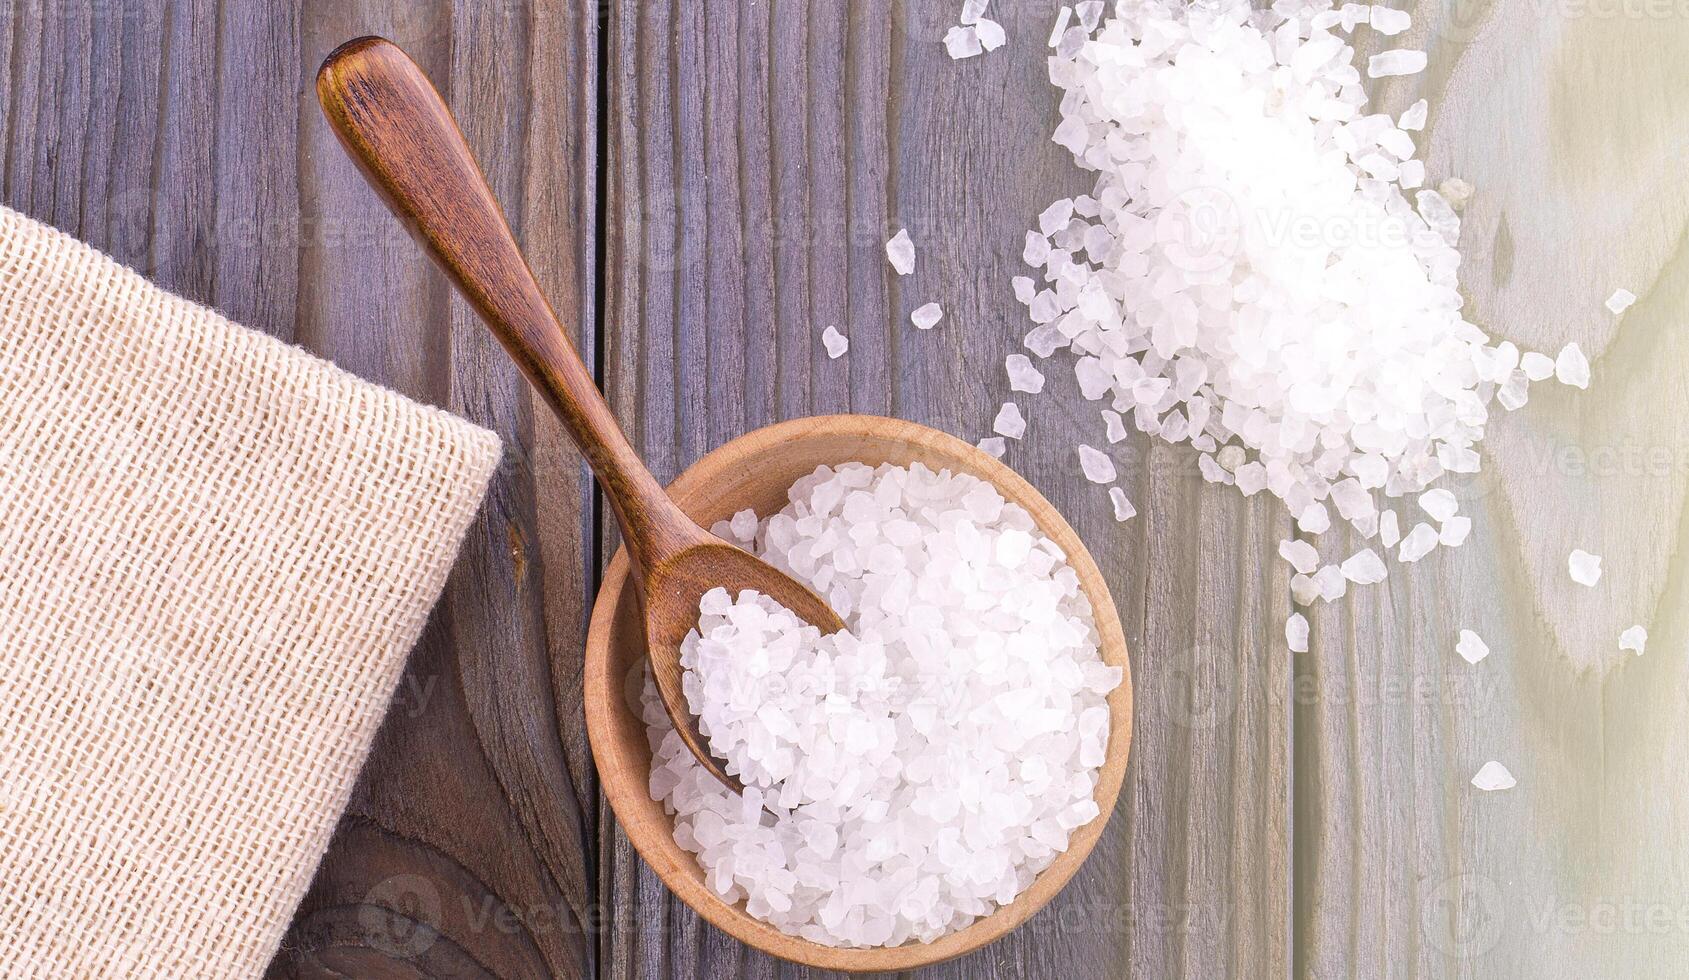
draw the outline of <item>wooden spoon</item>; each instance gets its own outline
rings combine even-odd
[[[556,412],[590,464],[615,513],[630,555],[642,604],[649,661],[668,714],[690,750],[708,770],[736,791],[743,788],[711,755],[682,694],[680,643],[698,621],[701,595],[719,585],[735,595],[748,588],[767,595],[825,633],[841,631],[844,625],[824,600],[782,572],[704,530],[677,507],[635,453],[542,292],[449,108],[418,66],[397,46],[379,37],[362,37],[340,46],[324,61],[316,80],[319,100],[340,141],[390,208],[445,271]]]

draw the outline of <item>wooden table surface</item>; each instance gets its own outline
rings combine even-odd
[[[995,0],[1011,42],[987,57],[953,64],[937,43],[960,0],[462,0],[12,0],[0,24],[3,202],[93,243],[171,289],[503,434],[508,455],[402,684],[349,809],[271,972],[284,977],[712,977],[800,975],[703,925],[640,864],[599,795],[581,715],[581,650],[589,605],[615,536],[577,454],[495,344],[378,204],[329,135],[309,89],[316,64],[340,40],[379,32],[405,45],[448,95],[551,296],[650,466],[664,479],[729,438],[778,419],[835,411],[889,413],[977,439],[1008,392],[1000,364],[1028,326],[1009,289],[1024,230],[1046,203],[1090,184],[1049,140],[1057,96],[1042,75],[1054,0]],[[1002,942],[923,976],[972,977],[1681,977],[1689,960],[1685,550],[1688,280],[1684,156],[1689,144],[1689,33],[1682,5],[1425,0],[1408,41],[1428,45],[1430,71],[1373,87],[1385,110],[1432,100],[1424,143],[1432,180],[1457,174],[1477,185],[1463,239],[1470,316],[1497,336],[1549,352],[1578,339],[1596,366],[1589,393],[1548,385],[1492,429],[1485,476],[1457,488],[1478,524],[1473,540],[1315,612],[1312,653],[1287,653],[1288,568],[1271,556],[1292,526],[1276,502],[1203,485],[1187,452],[1133,438],[1116,455],[1140,517],[1117,525],[1102,492],[1079,479],[1071,445],[1100,433],[1100,420],[1059,369],[1009,457],[1077,526],[1111,579],[1133,650],[1137,722],[1128,782],[1103,842],[1056,904]],[[880,246],[901,226],[920,244],[916,274],[891,276]],[[1572,546],[1606,555],[1600,588],[1577,590],[1563,571]],[[1466,781],[1490,757],[1520,776],[1516,790],[1483,796]],[[1456,630],[1480,630],[1497,654],[1474,668],[1452,656]],[[1652,628],[1646,658],[1617,657],[1617,633],[1635,621]],[[932,299],[947,310],[939,329],[911,330],[907,312]],[[828,360],[819,333],[833,323],[851,337],[847,358]],[[1600,304],[1620,284],[1643,297],[1622,320]],[[1359,546],[1332,533],[1321,547],[1338,558]]]

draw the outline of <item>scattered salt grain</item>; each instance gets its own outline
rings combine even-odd
[[[1001,407],[993,422],[993,431],[1003,436],[1013,439],[1020,439],[1024,434],[1026,427],[1026,423],[1018,405],[1012,402],[1006,402]]]
[[[1299,573],[1310,574],[1318,567],[1319,559],[1317,548],[1309,542],[1292,539],[1288,539],[1280,542],[1278,553],[1286,561]]]
[[[828,325],[823,332],[822,339],[829,358],[837,359],[849,350],[849,340],[833,326]]]
[[[1127,431],[1125,427],[1123,418],[1119,412],[1109,409],[1102,409],[1101,413],[1105,424],[1105,435],[1109,443],[1113,444],[1123,441],[1127,436]]]
[[[984,51],[989,52],[1001,47],[1006,42],[1006,34],[1003,27],[997,22],[990,19],[982,18],[976,26],[976,35]]]
[[[1648,636],[1646,629],[1639,625],[1635,625],[1621,632],[1619,640],[1619,650],[1624,651],[1633,651],[1639,656],[1643,655]]]
[[[1555,374],[1555,360],[1539,352],[1527,352],[1521,356],[1520,367],[1530,382],[1543,381]]]
[[[1113,509],[1116,521],[1123,522],[1130,520],[1136,513],[1135,508],[1128,498],[1123,489],[1119,487],[1111,487],[1108,493]]]
[[[959,19],[961,25],[975,25],[987,13],[989,6],[989,0],[964,0]]]
[[[1637,299],[1636,295],[1627,289],[1621,288],[1614,291],[1605,302],[1607,309],[1615,315],[1622,315]]]
[[[713,893],[783,932],[829,946],[865,947],[934,941],[1013,901],[1100,814],[1093,795],[1112,726],[1105,696],[1123,681],[1123,670],[1101,662],[1092,610],[1061,550],[1042,534],[1028,513],[974,477],[909,467],[823,466],[791,487],[787,508],[752,527],[756,554],[815,588],[844,616],[848,630],[825,636],[758,593],[712,590],[700,605],[700,622],[682,645],[683,689],[714,752],[749,789],[736,795],[701,768],[674,732],[649,673],[639,703],[652,754],[649,791],[674,821],[675,842],[695,856]]]
[[[1428,104],[1426,99],[1419,99],[1400,115],[1397,124],[1398,128],[1405,131],[1418,131],[1423,129],[1428,115]]]
[[[1058,48],[1066,34],[1072,15],[1072,9],[1068,6],[1063,6],[1058,13],[1054,26],[1048,40],[1048,48]]]
[[[1581,389],[1588,389],[1591,374],[1589,362],[1577,343],[1573,342],[1566,345],[1559,354],[1555,363],[1555,376],[1562,383]]]
[[[1348,581],[1339,566],[1334,564],[1322,567],[1311,577],[1318,588],[1320,597],[1328,602],[1334,601],[1341,598],[1346,594]]]
[[[1482,660],[1490,654],[1490,649],[1484,641],[1473,631],[1466,629],[1461,629],[1455,651],[1469,664],[1475,664]]]
[[[888,260],[896,272],[900,275],[906,276],[912,273],[915,263],[915,249],[906,229],[902,229],[886,244],[885,249]]]
[[[1114,482],[1119,477],[1115,465],[1108,455],[1090,446],[1081,444],[1076,448],[1084,475],[1089,481],[1099,484],[1106,484]]]
[[[943,318],[943,311],[938,303],[928,303],[912,311],[911,321],[916,328],[923,330],[930,330]]]
[[[1395,546],[1400,540],[1399,518],[1396,512],[1392,510],[1385,510],[1380,513],[1379,524],[1379,535],[1381,545],[1387,549]]]
[[[1031,360],[1024,354],[1014,353],[1007,356],[1005,360],[1005,369],[1012,391],[1037,394],[1042,391],[1045,384],[1045,376],[1033,366]]]
[[[1450,177],[1441,182],[1438,187],[1438,193],[1454,210],[1461,210],[1474,193],[1474,189],[1470,183],[1458,177]]]
[[[1291,652],[1304,653],[1310,648],[1308,644],[1310,628],[1307,619],[1300,613],[1294,613],[1286,620],[1285,633],[1288,648]]]
[[[1398,553],[1398,560],[1404,563],[1416,562],[1432,551],[1439,542],[1439,532],[1426,523],[1419,523],[1402,539]]]
[[[1312,534],[1320,534],[1329,529],[1331,524],[1328,510],[1323,504],[1315,503],[1305,508],[1298,516],[1297,523],[1300,530]]]
[[[1512,774],[1501,763],[1492,760],[1486,763],[1475,775],[1471,780],[1471,784],[1478,789],[1485,792],[1511,789],[1516,785],[1516,781]]]
[[[952,26],[946,34],[943,41],[950,59],[957,60],[978,56],[984,50],[975,27],[969,26]]]
[[[1388,574],[1383,561],[1372,549],[1364,549],[1344,561],[1340,569],[1343,577],[1358,585],[1375,584],[1384,580]]]
[[[1602,574],[1601,557],[1580,549],[1573,549],[1568,558],[1568,568],[1570,577],[1578,584],[1590,587],[1596,585]]]
[[[1458,502],[1451,491],[1441,488],[1435,488],[1422,493],[1417,500],[1424,511],[1439,523],[1446,522],[1458,512]]]
[[[1313,580],[1311,576],[1304,574],[1296,574],[1291,577],[1290,587],[1294,601],[1299,605],[1305,606],[1311,604],[1319,595],[1320,591],[1319,587]]]
[[[1372,4],[1370,10],[1370,26],[1379,33],[1388,36],[1400,34],[1411,26],[1411,15],[1408,11],[1395,9],[1384,5]]]
[[[1438,542],[1442,547],[1455,548],[1461,546],[1469,535],[1473,524],[1469,517],[1458,515],[1449,518],[1441,524],[1438,537]]]
[[[1416,50],[1395,49],[1369,57],[1366,77],[1375,78],[1410,75],[1422,71],[1426,66],[1428,58],[1425,52]]]
[[[1001,459],[1006,451],[1006,444],[1004,439],[1000,436],[983,438],[977,444],[977,448],[995,458]]]

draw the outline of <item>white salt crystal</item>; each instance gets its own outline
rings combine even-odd
[[[1002,437],[989,437],[981,439],[976,447],[995,458],[1001,459],[1006,451],[1006,443]]]
[[[989,52],[1001,47],[1006,42],[1006,34],[1003,27],[996,21],[986,18],[981,18],[976,26],[976,33],[983,50]]]
[[[1341,566],[1340,571],[1344,578],[1359,585],[1373,584],[1383,581],[1388,574],[1381,558],[1371,549],[1364,549],[1344,561]]]
[[[1490,654],[1490,649],[1484,641],[1473,631],[1463,628],[1459,633],[1459,637],[1456,647],[1456,651],[1468,664],[1476,664]]]
[[[1291,652],[1304,653],[1310,649],[1308,645],[1310,628],[1307,619],[1300,613],[1294,613],[1286,620],[1285,631],[1288,648]]]
[[[1591,373],[1589,363],[1578,344],[1574,342],[1566,345],[1559,354],[1555,363],[1555,374],[1559,382],[1582,389],[1588,389]]]
[[[945,36],[943,42],[951,59],[956,60],[977,56],[984,50],[975,28],[971,26],[952,26]]]
[[[1318,566],[1319,558],[1317,549],[1309,542],[1292,539],[1288,539],[1280,542],[1278,550],[1281,557],[1292,565],[1298,573],[1311,574]]]
[[[1299,573],[1291,577],[1290,587],[1294,601],[1299,605],[1305,606],[1310,604],[1320,595],[1320,588],[1309,575]]]
[[[1105,434],[1109,443],[1113,444],[1124,440],[1127,436],[1127,431],[1125,427],[1123,418],[1120,413],[1109,409],[1102,409],[1101,415],[1105,423]]]
[[[1016,276],[1011,279],[1012,288],[1017,300],[1024,305],[1031,303],[1037,292],[1034,280],[1026,276]]]
[[[1320,597],[1329,603],[1343,597],[1347,590],[1348,581],[1338,565],[1333,564],[1324,566],[1314,573],[1312,578],[1319,591]]]
[[[1018,440],[1023,436],[1026,428],[1026,423],[1018,406],[1012,402],[1006,402],[1001,407],[993,422],[993,431],[1009,438]]]
[[[849,340],[833,326],[829,325],[823,331],[822,339],[829,358],[836,359],[848,351]]]
[[[1366,77],[1373,78],[1408,75],[1417,73],[1426,67],[1427,57],[1424,51],[1405,49],[1397,49],[1380,53],[1369,58]]]
[[[1484,765],[1471,780],[1471,784],[1480,790],[1488,792],[1513,788],[1516,784],[1515,778],[1501,763],[1492,760]]]
[[[1545,380],[1555,374],[1555,360],[1539,352],[1527,352],[1521,357],[1520,366],[1529,381],[1536,382]]]
[[[1035,394],[1042,391],[1045,383],[1045,377],[1024,354],[1015,353],[1007,356],[1005,360],[1005,369],[1012,391],[1031,393]]]
[[[1054,26],[1048,40],[1048,47],[1057,48],[1067,31],[1072,15],[1072,9],[1068,6],[1063,6],[1058,13]]]
[[[1403,112],[1397,121],[1398,128],[1407,131],[1415,131],[1422,130],[1428,115],[1428,104],[1426,99],[1419,99]]]
[[[1568,560],[1569,575],[1576,584],[1592,587],[1596,585],[1602,574],[1601,564],[1602,558],[1581,549],[1574,549],[1570,554]]]
[[[1125,522],[1137,514],[1135,508],[1127,497],[1123,489],[1119,487],[1112,487],[1109,491],[1109,496],[1113,508],[1115,519],[1119,522]]]
[[[899,275],[907,276],[912,273],[915,262],[915,250],[907,230],[902,228],[893,238],[886,243],[885,249],[889,262]]]
[[[1451,492],[1442,488],[1436,488],[1423,492],[1418,499],[1419,506],[1438,523],[1445,522],[1458,512],[1458,502]]]
[[[1093,483],[1104,484],[1115,482],[1118,475],[1113,461],[1104,453],[1090,446],[1081,444],[1076,448],[1085,477]]]
[[[1637,299],[1636,295],[1627,289],[1619,288],[1613,292],[1605,302],[1605,306],[1615,315],[1622,315]]]
[[[964,0],[959,20],[962,25],[972,25],[977,23],[987,12],[989,5],[989,0]]]
[[[1411,16],[1408,11],[1395,9],[1384,5],[1372,4],[1370,14],[1370,25],[1373,29],[1386,36],[1393,36],[1407,30],[1411,25]]]
[[[1458,177],[1450,177],[1441,182],[1438,187],[1439,194],[1447,201],[1451,208],[1458,210],[1462,209],[1475,191],[1470,183]]]
[[[1624,651],[1633,651],[1639,656],[1643,655],[1648,636],[1646,629],[1639,625],[1635,625],[1621,632],[1619,640],[1619,650]]]
[[[1461,546],[1470,534],[1472,523],[1469,517],[1457,515],[1450,518],[1442,523],[1439,530],[1439,544],[1446,547],[1452,548]]]
[[[1398,560],[1404,563],[1412,563],[1418,561],[1436,547],[1439,541],[1439,533],[1428,524],[1422,522],[1418,524],[1402,539],[1398,553]]]
[[[1299,528],[1306,533],[1319,534],[1329,529],[1331,524],[1328,510],[1323,504],[1315,503],[1305,508],[1298,517],[1297,522]]]
[[[1391,510],[1385,510],[1380,513],[1379,528],[1380,544],[1387,549],[1395,546],[1400,540],[1399,519],[1397,513]]]
[[[930,330],[943,318],[943,311],[938,303],[928,303],[912,311],[911,321],[916,328],[923,330]]]

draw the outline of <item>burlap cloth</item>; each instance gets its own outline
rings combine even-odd
[[[321,857],[403,667],[498,461],[495,435],[355,378],[329,364],[162,291],[85,245],[14,212],[0,209],[0,976],[221,978],[258,975],[271,957]]]

